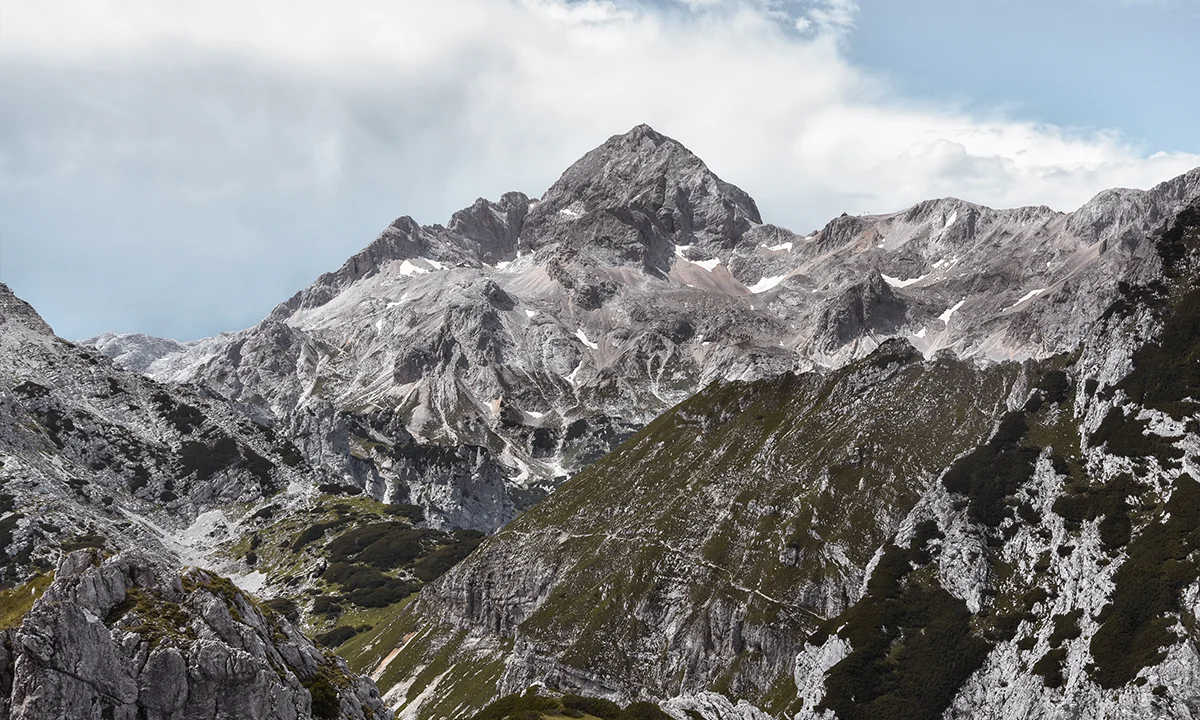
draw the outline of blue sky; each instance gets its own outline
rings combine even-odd
[[[1195,69],[1200,61],[1200,3],[1186,1],[1124,0],[917,0],[913,2],[862,0],[856,26],[848,41],[850,60],[892,79],[899,91],[919,98],[957,98],[983,111],[1002,106],[1014,114],[1066,126],[1120,129],[1149,148],[1200,152],[1200,94],[1188,90],[1196,84]]]
[[[1146,187],[1200,164],[1200,107],[1193,86],[1200,8],[1182,1],[1056,0],[892,1],[662,0],[658,2],[534,0],[348,1],[341,4],[271,0],[214,0],[200,5],[126,0],[118,12],[87,0],[44,0],[0,9],[0,281],[34,304],[61,335],[78,340],[110,329],[189,339],[253,325],[281,301],[365,245],[391,220],[407,213],[423,223],[444,222],[454,210],[513,188],[537,196],[576,158],[611,135],[644,121],[687,144],[721,176],[753,194],[767,220],[804,232],[841,213],[893,211],[924,198],[954,195],[993,206],[1043,204],[1069,211],[1106,186]]]

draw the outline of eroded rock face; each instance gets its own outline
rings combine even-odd
[[[48,718],[87,718],[123,720],[226,719],[298,720],[304,718],[369,720],[388,717],[374,683],[351,674],[343,661],[317,648],[285,619],[255,602],[224,579],[199,570],[174,571],[133,553],[104,560],[94,551],[79,551],[64,558],[54,580],[17,629],[9,632],[3,675],[11,720],[44,720]]]
[[[1200,194],[1200,170],[1148,189],[1104,192],[1073,214],[1037,207],[997,210],[946,197],[880,216],[841,216],[810,236],[765,224],[749,195],[720,178],[682,144],[643,125],[612,138],[573,164],[539,200],[511,192],[494,202],[480,199],[442,225],[420,226],[408,217],[393,222],[369,246],[277,308],[256,328],[187,344],[183,349],[139,338],[100,338],[106,352],[162,380],[200,383],[228,396],[306,449],[324,447],[295,416],[338,417],[393,410],[416,443],[483,449],[501,482],[486,502],[453,505],[478,490],[478,474],[460,475],[458,489],[430,494],[411,487],[430,517],[491,531],[644,425],[715,380],[751,380],[788,372],[841,366],[868,354],[889,338],[903,337],[929,359],[942,351],[999,361],[1043,358],[1078,347],[1116,296],[1117,281],[1139,283],[1155,271],[1147,234]],[[411,448],[399,434],[357,432],[349,421],[322,428],[364,449],[351,462],[323,450],[308,459],[381,498],[403,496],[405,480],[389,469],[392,446]],[[614,431],[584,436],[573,430],[579,422],[614,425]],[[513,508],[506,516],[485,508]]]
[[[0,283],[0,510],[5,515],[0,524],[0,582],[15,585],[36,569],[56,566],[61,546],[138,550],[165,560],[187,553],[164,536],[182,531],[202,514],[232,503],[256,502],[292,486],[305,487],[328,481],[329,471],[316,471],[282,433],[206,389],[183,385],[168,386],[119,367],[95,350],[59,339],[31,308]]]
[[[671,411],[521,517],[432,585],[404,612],[423,632],[421,643],[401,649],[397,661],[413,666],[434,655],[455,658],[448,677],[463,677],[462,668],[503,666],[491,685],[498,696],[535,684],[619,700],[652,699],[679,717],[727,720],[768,716],[796,720],[872,720],[876,718],[1190,718],[1200,706],[1200,636],[1192,619],[1200,606],[1200,435],[1196,398],[1200,388],[1200,205],[1195,203],[1137,242],[1133,284],[1115,280],[1114,299],[1075,352],[1018,364],[972,363],[941,354],[931,362],[902,340],[887,340],[868,356],[837,369],[748,384],[713,385]],[[407,718],[434,717],[467,683],[456,681],[390,690]]]
[[[358,660],[377,670],[406,717],[443,717],[536,682],[623,700],[650,698],[689,718],[960,716],[1005,717],[1190,716],[1198,705],[1194,618],[1200,593],[1196,396],[1196,212],[1179,222],[1191,240],[1170,240],[1156,231],[1200,196],[1200,169],[1147,191],[1110,190],[1070,215],[1042,207],[995,210],[948,197],[888,215],[839,218],[809,236],[762,224],[752,200],[714,175],[681,145],[642,125],[589,153],[537,202],[516,193],[457,212],[446,227],[399,219],[338,271],[324,275],[254,328],[177,347],[143,338],[107,338],[98,346],[164,381],[201,385],[149,414],[155,385],[142,378],[126,408],[111,398],[133,382],[93,354],[57,340],[26,306],[0,291],[0,366],[12,389],[0,387],[0,439],[20,452],[0,477],[32,498],[42,476],[73,489],[95,459],[106,483],[80,486],[96,519],[109,498],[147,500],[164,491],[178,441],[144,484],[105,496],[138,465],[101,456],[100,414],[133,413],[135,435],[182,441],[192,402],[216,418],[197,425],[229,462],[213,473],[186,466],[181,513],[262,496],[258,480],[290,481],[300,495],[321,472],[381,499],[419,503],[432,524],[494,530],[528,502],[632,436],[428,587],[397,622],[411,624],[402,646],[371,645]],[[12,645],[12,696],[38,702],[37,689],[71,685],[59,676],[22,681],[23,656],[87,668],[103,701],[154,713],[192,698],[191,668],[211,666],[223,683],[276,665],[261,632],[186,583],[147,581],[154,609],[186,605],[204,620],[175,644],[103,604],[46,623],[110,649],[85,656],[55,646],[58,630]],[[245,692],[275,692],[279,707],[302,712],[304,697],[283,674],[277,686],[265,671]],[[0,523],[29,548],[44,531],[28,518],[8,515]],[[275,643],[293,676],[308,677],[304,651],[294,661]],[[137,675],[101,673],[136,656]],[[1138,594],[1148,576],[1173,593]],[[143,586],[130,569],[124,598]],[[15,337],[38,347],[33,365]],[[243,416],[262,423],[238,433]],[[64,376],[73,392],[52,392]]]
[[[734,248],[752,227],[762,222],[755,202],[742,190],[718,178],[704,163],[681,144],[642,124],[627,133],[613,137],[572,165],[531,210],[521,236],[522,249],[533,251],[551,245],[566,245],[578,256],[578,263],[608,266],[631,265],[652,274],[668,274],[676,246],[695,246],[709,252]]]

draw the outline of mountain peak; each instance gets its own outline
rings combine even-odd
[[[639,264],[646,272],[663,273],[669,269],[675,245],[697,245],[710,252],[733,248],[753,225],[762,224],[755,201],[741,189],[720,179],[704,162],[681,143],[642,124],[621,135],[615,135],[570,166],[530,212],[521,235],[522,247],[533,250],[552,244],[564,245],[586,264],[611,265]]]
[[[645,122],[637,125],[622,135],[612,136],[615,138],[620,138],[639,139],[646,138],[658,144],[667,141],[678,142],[659,133],[651,126]]]
[[[39,334],[53,335],[53,331],[30,304],[16,296],[6,284],[0,282],[0,327],[5,326],[20,325]]]

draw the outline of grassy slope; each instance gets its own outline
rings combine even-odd
[[[768,662],[756,643],[804,637],[825,607],[840,608],[852,602],[867,563],[938,471],[986,436],[1021,370],[1013,364],[979,370],[952,360],[923,363],[904,346],[892,344],[872,357],[829,375],[785,376],[760,382],[717,384],[661,417],[613,453],[574,478],[487,543],[447,578],[446,588],[480,583],[485,576],[496,586],[513,586],[503,574],[523,572],[522,564],[553,569],[551,587],[534,607],[510,608],[521,621],[516,635],[567,666],[583,670],[613,687],[640,685],[655,694],[711,688],[782,710],[791,702],[787,667]],[[481,630],[482,641],[462,649],[448,626],[434,627],[433,612],[455,613],[430,594],[403,612],[408,631],[423,630],[392,662],[416,669],[449,652],[457,663],[494,663],[503,658],[502,638]],[[432,696],[469,696],[471,708],[489,700],[494,688],[461,689],[443,677]],[[663,647],[662,643],[694,642],[707,636],[704,650]],[[699,653],[706,656],[708,671],[685,664]],[[419,680],[406,689],[409,700],[427,689]],[[681,629],[668,636],[659,634],[667,626]],[[422,716],[441,716],[428,707]]]

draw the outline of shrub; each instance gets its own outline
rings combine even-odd
[[[390,521],[356,528],[341,535],[329,543],[327,549],[331,560],[342,562],[356,561],[368,564],[382,570],[400,567],[422,556],[428,540],[432,539],[433,531],[413,528],[399,522]]]
[[[1200,397],[1200,335],[1194,330],[1200,322],[1200,290],[1192,290],[1179,298],[1169,312],[1157,342],[1144,345],[1133,354],[1134,369],[1115,386],[1123,389],[1134,402],[1166,412],[1179,419],[1189,417],[1194,408],[1186,399]]]
[[[1136,483],[1131,475],[1122,472],[1098,488],[1077,489],[1056,499],[1052,510],[1063,518],[1068,529],[1078,530],[1082,522],[1102,518],[1099,528],[1102,545],[1112,555],[1129,542],[1133,530],[1126,498],[1139,496],[1145,492],[1145,488]]]
[[[1178,639],[1172,628],[1177,621],[1171,615],[1180,612],[1180,593],[1200,577],[1200,563],[1194,553],[1200,549],[1200,483],[1184,473],[1176,481],[1166,512],[1169,519],[1148,525],[1138,538],[1127,546],[1128,558],[1113,576],[1114,589],[1109,603],[1098,616],[1100,624],[1089,645],[1096,663],[1090,675],[1103,687],[1111,689],[1122,687],[1135,678],[1142,668],[1157,664],[1166,656],[1161,648],[1174,644]]]
[[[418,589],[403,580],[385,575],[376,569],[365,565],[331,562],[321,576],[329,582],[338,584],[345,592],[344,600],[361,607],[383,607],[400,601]]]
[[[440,547],[414,564],[413,571],[416,576],[424,582],[428,582],[439,577],[460,561],[465,558],[481,544],[486,536],[478,531],[458,531],[452,537],[450,544]]]
[[[562,696],[561,701],[564,707],[607,720],[615,720],[621,715],[621,707],[614,702],[605,699],[588,697],[571,694]]]
[[[192,406],[181,403],[177,403],[167,394],[161,391],[154,394],[152,398],[159,411],[181,434],[188,435],[205,422],[203,412]]]
[[[841,627],[838,634],[849,642],[853,650],[826,675],[826,695],[818,710],[833,710],[841,720],[895,719],[939,717],[950,703],[962,682],[981,665],[991,645],[971,632],[971,615],[965,604],[937,585],[911,581],[912,562],[922,554],[917,537],[907,550],[892,545],[885,551],[868,582],[867,595],[832,624]]]
[[[302,549],[307,545],[316,540],[323,538],[327,531],[343,526],[346,521],[341,518],[322,523],[317,523],[305,529],[293,542],[290,547],[292,552],[295,553]]]
[[[1042,677],[1046,688],[1060,688],[1064,683],[1064,678],[1062,672],[1066,656],[1066,648],[1053,648],[1035,663],[1032,669],[1034,673]]]
[[[334,483],[318,484],[318,491],[324,494],[333,495],[358,495],[362,493],[362,489],[351,485],[343,485]]]
[[[1083,609],[1076,609],[1067,614],[1055,615],[1054,620],[1055,628],[1049,639],[1051,647],[1056,648],[1060,647],[1064,641],[1078,638],[1082,635],[1079,621],[1082,616]]]
[[[500,698],[493,702],[473,716],[470,720],[503,720],[509,717],[521,717],[527,713],[533,713],[539,715],[544,712],[553,712],[561,706],[557,700],[538,696],[535,688],[530,688],[524,694],[516,693]]]
[[[673,720],[670,715],[664,712],[658,705],[648,702],[636,702],[629,705],[619,716],[619,720]]]
[[[337,603],[335,598],[325,595],[320,595],[314,598],[313,611],[314,614],[321,614],[329,616],[337,614],[341,612],[343,608]]]
[[[1164,468],[1178,464],[1178,460],[1183,457],[1184,451],[1174,446],[1174,440],[1151,433],[1147,435],[1148,420],[1140,420],[1135,417],[1129,418],[1120,407],[1113,407],[1090,438],[1089,442],[1093,446],[1106,445],[1109,453],[1134,459],[1141,458],[1155,457]]]
[[[954,463],[944,476],[943,483],[949,492],[967,496],[969,503],[969,515],[975,520],[989,527],[996,527],[1013,513],[1006,501],[1031,477],[1039,450],[1019,444],[1029,428],[1022,412],[1015,411],[1005,414],[993,438]]]
[[[425,517],[424,509],[421,506],[408,504],[389,504],[384,507],[383,512],[388,515],[395,516],[404,517],[415,523],[423,521]]]
[[[313,717],[322,720],[335,720],[338,716],[340,709],[340,702],[338,692],[336,688],[324,673],[319,673],[305,684],[312,698],[311,709]]]
[[[264,602],[264,605],[285,618],[290,622],[294,624],[298,623],[300,619],[300,612],[296,602],[290,598],[274,598]]]
[[[338,626],[330,631],[317,636],[313,639],[318,643],[329,648],[336,648],[358,634],[355,628],[347,626]]]
[[[188,440],[182,443],[179,452],[180,470],[178,476],[182,478],[195,474],[198,480],[205,480],[238,461],[240,457],[236,441],[226,435],[222,434],[211,444],[201,441]]]
[[[1055,404],[1061,403],[1069,397],[1070,384],[1066,372],[1062,370],[1052,370],[1044,373],[1036,388],[1041,391],[1046,401]]]

